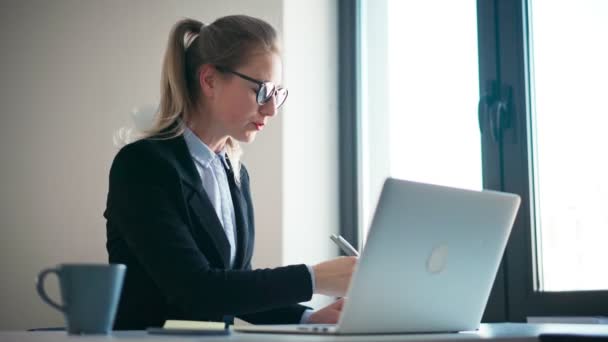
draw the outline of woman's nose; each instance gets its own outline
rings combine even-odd
[[[276,107],[276,97],[272,96],[269,101],[260,106],[260,113],[266,116],[274,116],[276,115],[278,110]]]

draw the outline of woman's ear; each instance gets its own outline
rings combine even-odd
[[[199,84],[201,91],[205,97],[213,97],[214,95],[215,89],[217,85],[217,71],[213,65],[209,64],[205,64],[200,67],[198,77],[199,75]]]

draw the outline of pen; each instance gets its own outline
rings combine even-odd
[[[345,254],[349,256],[359,256],[359,254],[357,250],[351,245],[342,236],[333,234],[330,237],[331,240],[336,243]]]

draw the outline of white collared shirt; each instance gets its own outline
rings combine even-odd
[[[205,143],[188,128],[186,127],[184,133],[184,138],[202,182],[203,187],[208,196],[223,227],[230,246],[230,267],[234,265],[236,253],[236,222],[235,213],[229,186],[227,175],[224,168],[226,164],[225,158],[226,152],[222,151],[218,153],[214,153]]]

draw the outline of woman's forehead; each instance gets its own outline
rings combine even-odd
[[[261,80],[270,81],[276,84],[281,83],[282,73],[282,65],[281,58],[275,53],[264,52],[266,53],[254,53],[248,57],[247,62],[237,69],[251,77]]]

